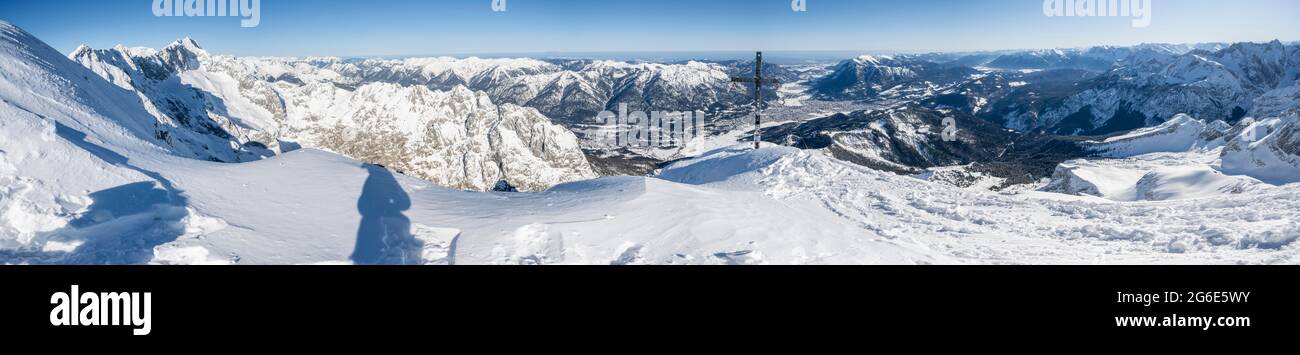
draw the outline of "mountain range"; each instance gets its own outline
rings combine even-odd
[[[295,61],[210,55],[189,37],[159,50],[119,47],[102,51],[80,47],[69,56],[104,79],[137,96],[156,121],[155,137],[171,146],[201,146],[212,152],[205,159],[233,163],[278,154],[303,146],[326,149],[391,168],[450,187],[484,190],[503,180],[526,190],[542,190],[559,183],[596,176],[579,147],[576,136],[534,109],[506,103],[497,105],[488,93],[455,84],[442,91],[421,85],[401,85],[384,82],[358,82],[344,77],[352,67],[315,66]],[[198,143],[189,136],[200,136],[215,143]],[[328,63],[321,59],[310,63]]]
[[[640,176],[598,176],[583,137],[535,107],[506,102],[505,96],[534,97],[528,83],[552,70],[578,94],[592,83],[575,74],[606,65],[624,86],[595,101],[618,102],[616,92],[666,105],[709,102],[744,119],[744,87],[693,98],[746,69],[743,62],[628,63],[555,60],[412,59],[378,60],[243,58],[209,54],[193,40],[183,39],[161,49],[118,48],[60,53],[17,26],[0,24],[0,264],[722,264],[1295,263],[1300,222],[1300,116],[1294,108],[1294,44],[1237,44],[1218,50],[1163,55],[1133,66],[1162,69],[1142,71],[1122,62],[1109,69],[997,69],[893,62],[919,58],[852,59],[838,67],[855,98],[829,101],[790,95],[814,95],[822,76],[783,85],[769,104],[761,147],[735,143],[753,129],[748,123],[720,126],[678,160],[647,163],[655,169]],[[1042,100],[1044,88],[1079,101],[1104,88],[1150,88],[1128,92],[1154,106],[1181,90],[1215,83],[1239,89],[1245,115],[1175,114],[1104,134],[1068,119],[1029,128],[1001,119],[1014,102]],[[405,83],[395,78],[435,74],[454,84]],[[366,80],[367,70],[386,67],[408,68]],[[894,77],[892,88],[853,81]],[[1044,109],[1071,106],[1063,99],[1038,101]],[[1187,94],[1214,97],[1222,93],[1186,89]],[[821,72],[788,68],[781,76]],[[1142,87],[1124,78],[1142,78]]]

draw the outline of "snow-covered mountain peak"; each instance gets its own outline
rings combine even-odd
[[[894,56],[882,55],[878,56],[874,55],[861,55],[852,60],[856,63],[860,65],[883,65],[882,63],[894,60]]]
[[[201,64],[200,59],[209,57],[208,52],[200,47],[196,41],[189,37],[185,37],[177,40],[162,49],[159,53],[162,60],[175,68],[192,70],[198,68]]]
[[[201,51],[206,52],[198,43],[197,41],[187,35],[186,37],[181,38],[174,41],[165,47],[166,48],[176,47],[185,49],[194,52],[199,52]]]
[[[85,55],[93,49],[86,44],[82,44],[69,53],[68,57],[74,59]]]
[[[399,61],[401,65],[419,69],[423,74],[429,77],[434,77],[450,73],[455,75],[464,80],[469,80],[482,73],[491,72],[497,72],[497,75],[526,73],[531,74],[559,70],[558,66],[544,61],[528,58],[491,58],[487,59],[475,57],[464,58],[442,57],[429,57],[427,58],[409,58]],[[379,64],[379,62],[368,62],[372,64]]]
[[[817,96],[826,99],[858,99],[875,96],[884,93],[898,94],[913,91],[907,89],[916,89],[916,93],[931,91],[931,86],[944,86],[967,80],[979,71],[972,68],[934,63],[919,57],[911,56],[894,57],[865,55],[852,59],[842,61],[834,67],[831,73],[814,81],[813,88]]]

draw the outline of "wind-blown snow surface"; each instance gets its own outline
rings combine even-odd
[[[4,136],[32,138],[24,140],[5,140],[5,181],[24,181],[15,191],[1,194],[5,213],[0,236],[0,263],[28,263],[299,264],[310,263],[454,264],[812,263],[879,263],[898,264],[952,262],[919,246],[861,234],[855,226],[812,204],[794,205],[755,193],[733,192],[642,177],[606,178],[562,185],[544,193],[482,193],[450,190],[322,151],[306,149],[251,163],[222,164],[157,155],[145,160],[128,159],[68,128],[49,134],[51,121],[5,108]],[[60,164],[90,169],[83,174],[65,175]],[[22,149],[39,146],[39,153]]]
[[[863,168],[818,155],[785,148],[770,148],[754,153],[735,150],[716,153],[692,164],[701,164],[714,171],[716,165],[751,168],[724,180],[715,175],[666,170],[663,178],[693,182],[731,190],[756,191],[785,202],[802,201],[818,204],[863,228],[864,234],[923,245],[938,254],[953,257],[960,262],[995,263],[1065,263],[1292,262],[1296,250],[1290,245],[1300,233],[1295,222],[1298,212],[1294,185],[1202,200],[1124,203],[1098,199],[1037,192],[1002,194],[965,190]],[[1257,206],[1278,206],[1263,211]]]
[[[96,142],[131,143],[123,139],[87,138],[49,121],[5,107],[4,137],[30,137],[3,141],[5,179],[24,182],[21,193],[5,192],[1,260],[8,263],[181,263],[299,264],[310,263],[532,264],[967,263],[1294,263],[1300,190],[1282,188],[1207,201],[1155,203],[1122,203],[1046,194],[1002,195],[967,191],[864,168],[792,148],[725,149],[667,168],[661,178],[615,177],[565,184],[543,193],[483,193],[449,190],[329,153],[306,149],[251,163],[221,164],[160,155],[129,159]],[[63,174],[60,165],[84,167],[83,174]]]
[[[1208,201],[1152,203],[1121,203],[1040,193],[1005,195],[967,191],[864,168],[793,148],[769,147],[754,152],[737,146],[666,168],[661,178],[615,177],[565,184],[543,193],[483,193],[449,190],[332,154],[308,149],[252,163],[220,164],[160,155],[129,160],[69,129],[51,131],[49,120],[8,110],[2,133],[27,140],[5,140],[5,179],[26,181],[23,194],[5,193],[6,216],[3,229],[0,259],[7,263],[225,263],[258,264],[345,263],[524,264],[975,263],[1294,263],[1300,190],[1279,188]],[[86,167],[84,174],[62,174],[59,165]],[[60,157],[63,161],[42,160],[41,155]]]

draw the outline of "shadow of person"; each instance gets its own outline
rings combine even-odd
[[[410,235],[410,220],[402,213],[411,207],[410,199],[393,175],[383,167],[366,164],[362,166],[369,173],[357,205],[362,218],[357,235],[356,243],[351,259],[355,264],[369,265],[400,264],[421,264],[420,253],[421,244]]]

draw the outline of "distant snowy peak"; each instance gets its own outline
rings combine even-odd
[[[1095,71],[1106,71],[1115,66],[1182,55],[1194,51],[1217,51],[1227,47],[1224,43],[1206,43],[1204,44],[1142,44],[1134,46],[1100,46],[1080,48],[1021,51],[998,55],[983,66],[997,69],[1020,70],[1072,69],[1081,69]]]
[[[406,85],[423,85],[444,90],[461,84],[473,90],[488,92],[494,102],[516,104],[537,108],[557,122],[570,126],[589,123],[599,111],[616,109],[619,104],[627,104],[632,110],[653,111],[683,111],[731,108],[746,103],[749,96],[743,86],[731,84],[728,68],[718,64],[693,61],[673,64],[655,63],[636,63],[602,60],[546,61],[526,58],[496,59],[438,57],[395,60],[371,59],[340,64],[340,60],[317,60],[305,63],[339,72],[351,84],[382,82]]]
[[[414,68],[418,68],[420,73],[429,78],[438,77],[449,73],[467,81],[483,75],[493,78],[505,78],[523,75],[531,75],[555,72],[561,69],[556,65],[535,59],[519,58],[501,58],[485,59],[474,57],[460,59],[448,57],[436,57],[434,58],[410,58],[397,61],[371,60],[362,63],[371,66],[390,66]]]
[[[977,70],[967,67],[939,64],[914,57],[900,57],[864,55],[850,60],[843,61],[834,67],[831,73],[815,81],[812,90],[821,98],[834,100],[871,98],[901,86],[915,85],[925,89],[932,85],[948,85],[967,80],[973,75],[979,74]]]
[[[893,62],[895,57],[886,55],[881,56],[865,55],[861,55],[853,60],[856,64],[861,65],[870,65],[877,66],[882,65],[882,61],[886,61]]]
[[[164,51],[170,50],[181,51],[181,50],[198,55],[207,56],[207,51],[200,46],[197,41],[188,36],[174,41],[164,48]]]

